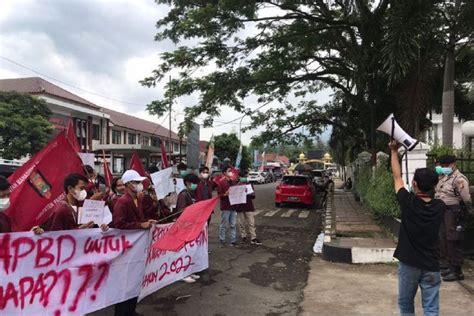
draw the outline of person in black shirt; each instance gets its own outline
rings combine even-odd
[[[390,144],[391,152],[391,163],[396,197],[401,210],[401,224],[399,234],[399,240],[394,255],[399,261],[398,273],[399,277],[399,297],[398,301],[401,315],[414,315],[414,299],[419,286],[421,291],[424,315],[439,315],[439,291],[441,280],[439,261],[439,230],[443,212],[446,206],[441,200],[431,198],[434,188],[438,181],[438,176],[434,171],[427,168],[416,169],[412,182],[413,192],[409,193],[404,187],[398,155],[399,144],[393,140]]]

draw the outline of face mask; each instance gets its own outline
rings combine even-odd
[[[209,173],[201,173],[201,177],[204,179],[208,179],[209,177]]]
[[[240,177],[239,182],[243,183],[247,183],[248,181],[248,179],[246,178],[241,178]]]
[[[143,189],[143,184],[141,183],[137,184],[136,185],[135,183],[134,188],[137,193],[141,193],[142,192],[144,188]]]
[[[440,175],[444,172],[442,172],[443,167],[439,166],[436,166],[435,168],[435,172],[439,175]]]
[[[87,195],[87,194],[86,190],[82,190],[78,191],[75,191],[74,195],[72,196],[78,201],[84,201],[86,199]]]
[[[190,188],[192,191],[196,190],[197,186],[197,184],[193,183],[192,183],[190,187]]]
[[[7,198],[1,198],[0,201],[0,212],[1,212],[9,208],[10,204],[10,200],[8,196]]]
[[[442,167],[442,174],[448,175],[449,176],[453,171],[454,170],[450,167]]]
[[[182,170],[181,172],[180,170],[180,175],[184,177],[185,176],[189,173],[188,172],[184,170]]]

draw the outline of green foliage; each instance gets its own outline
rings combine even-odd
[[[243,146],[242,151],[242,159],[240,165],[240,169],[243,170],[248,170],[251,166],[251,161],[252,161],[250,152],[247,146]]]
[[[214,153],[220,160],[224,160],[225,158],[229,158],[233,163],[237,157],[240,145],[240,142],[236,134],[231,133],[231,134],[224,133],[214,137],[214,148],[215,152]]]
[[[362,168],[359,172],[356,177],[355,189],[362,198],[364,202],[371,210],[376,217],[391,216],[400,217],[400,211],[396,199],[394,189],[392,174],[387,170],[385,166],[380,166],[375,168],[374,174],[372,178],[372,172],[370,167]]]
[[[29,95],[15,92],[0,92],[0,138],[1,158],[10,159],[20,158],[26,155],[32,155],[44,147],[50,138],[53,128],[48,120],[51,113],[45,102]]]

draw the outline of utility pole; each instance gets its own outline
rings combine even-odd
[[[172,102],[170,102],[169,107],[169,162],[171,165],[172,149],[173,151],[172,140],[172,132],[171,128],[172,120]],[[169,86],[171,83],[171,76],[169,76]]]

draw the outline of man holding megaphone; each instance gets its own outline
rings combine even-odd
[[[397,201],[401,210],[401,221],[398,244],[393,256],[399,260],[398,276],[399,280],[399,296],[398,301],[401,315],[414,315],[414,299],[419,286],[421,290],[422,304],[425,315],[439,315],[439,291],[441,280],[438,248],[439,244],[439,230],[446,204],[438,199],[433,199],[431,195],[438,180],[437,174],[429,168],[420,168],[415,170],[412,182],[413,192],[408,192],[404,187],[398,155],[399,143],[393,139],[390,143],[391,155],[391,164]]]

